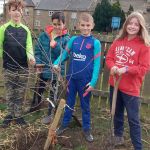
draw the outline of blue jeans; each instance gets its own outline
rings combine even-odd
[[[119,90],[118,90],[116,106],[116,110],[114,118],[114,134],[117,136],[123,136],[124,126],[124,111],[126,108],[127,114],[130,130],[130,134],[131,140],[135,150],[142,150],[141,132],[141,128],[139,116],[139,112],[140,102],[139,97],[128,95],[124,93]],[[112,104],[113,88],[111,85],[110,90],[110,104]]]
[[[66,101],[67,105],[71,108],[66,107],[65,110],[63,119],[62,126],[68,126],[70,121],[72,117],[72,110],[70,108],[74,109],[74,107],[76,100],[76,95],[78,91],[78,93],[80,98],[80,102],[82,113],[82,118],[83,130],[85,131],[89,131],[91,129],[90,114],[90,102],[91,92],[89,92],[89,94],[87,96],[83,97],[84,91],[84,89],[87,83],[89,83],[90,80],[86,79],[81,80],[71,79],[70,78],[69,82],[67,94],[67,103]]]

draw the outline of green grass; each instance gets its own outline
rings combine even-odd
[[[0,110],[3,111],[7,108],[6,104],[0,104]]]

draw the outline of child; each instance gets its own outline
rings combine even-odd
[[[26,123],[22,117],[22,106],[26,87],[28,78],[28,60],[31,65],[34,65],[35,61],[33,54],[32,41],[31,34],[29,30],[26,26],[21,23],[21,17],[23,12],[22,8],[23,9],[24,5],[22,1],[17,0],[9,0],[8,5],[9,9],[10,21],[0,27],[0,56],[3,57],[3,61],[4,75],[6,91],[6,97],[8,114],[4,119],[3,123],[3,127],[7,127],[11,122],[14,118],[16,122],[16,123],[20,125],[25,125]]]
[[[41,102],[41,96],[43,93],[45,89],[46,83],[50,78],[53,90],[52,88],[50,91],[50,100],[54,101],[54,90],[56,86],[56,78],[51,70],[52,64],[58,57],[63,51],[69,39],[69,36],[66,28],[65,27],[65,17],[63,13],[61,12],[54,12],[52,16],[52,25],[50,25],[46,27],[44,32],[41,33],[38,39],[38,43],[35,47],[35,55],[36,61],[37,71],[41,71],[41,64],[45,64],[44,65],[43,69],[40,75],[39,83],[38,87],[39,85],[38,91],[34,93],[34,96],[31,109],[30,111],[33,111],[37,109]],[[50,103],[49,105],[48,112],[48,116],[47,116],[42,119],[42,123],[46,124],[50,123],[51,119],[51,115],[52,107]],[[62,72],[61,70],[61,75],[64,75],[64,72],[65,66],[63,62],[61,65]],[[35,103],[36,101],[36,96],[37,98],[37,104]]]
[[[106,63],[110,71],[110,81],[109,79],[110,87],[110,100],[112,104],[112,96],[114,87],[113,76],[121,76],[121,80],[119,86],[116,105],[116,110],[114,118],[114,133],[115,145],[123,144],[124,140],[123,138],[124,110],[126,108],[128,119],[130,130],[130,134],[133,145],[135,150],[142,150],[141,132],[141,128],[140,124],[139,115],[140,99],[139,101],[140,88],[145,75],[148,70],[149,66],[150,52],[150,41],[148,33],[145,26],[145,22],[144,18],[141,13],[137,12],[132,12],[127,18],[119,35],[115,41],[114,41],[109,50],[106,59]]]
[[[87,13],[82,13],[79,18],[79,29],[81,33],[81,35],[77,36],[73,36],[70,40],[67,45],[66,50],[54,63],[54,67],[57,71],[58,67],[57,66],[59,62],[63,62],[68,55],[70,54],[70,59],[69,70],[67,76],[68,85],[67,92],[67,104],[70,108],[66,107],[63,120],[61,127],[56,131],[58,135],[62,133],[68,126],[71,119],[72,113],[72,109],[74,109],[75,101],[77,92],[78,92],[80,99],[81,107],[82,111],[82,115],[83,131],[85,138],[88,142],[92,142],[93,141],[93,137],[90,131],[91,130],[90,115],[90,101],[91,91],[94,87],[97,81],[99,75],[100,63],[100,54],[101,46],[99,40],[98,40],[91,35],[91,31],[94,27],[94,23],[93,19],[91,15]]]

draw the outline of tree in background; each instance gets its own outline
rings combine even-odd
[[[128,15],[132,14],[131,13],[132,11],[133,13],[134,9],[132,5],[130,4],[127,14]]]
[[[102,0],[101,3],[98,3],[95,9],[95,11],[93,15],[94,21],[95,21],[95,25],[94,30],[98,31],[102,31],[106,32],[110,27],[111,29],[111,16],[112,18],[111,11],[111,5],[108,0]]]
[[[112,6],[112,17],[120,17],[121,18],[120,27],[121,28],[125,20],[125,14],[123,10],[122,11],[121,6],[119,0],[117,0]]]
[[[98,3],[95,9],[93,16],[95,24],[94,30],[97,31],[102,32],[100,31],[104,32],[111,31],[111,27],[112,17],[121,17],[121,27],[125,20],[125,14],[123,10],[122,10],[120,5],[119,0],[112,5],[110,4],[109,0],[102,0],[101,3]]]

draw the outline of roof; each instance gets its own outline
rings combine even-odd
[[[64,10],[65,9],[67,5],[69,0],[42,0],[36,8],[36,9],[43,10]]]
[[[78,11],[78,10],[83,11],[85,10],[88,11],[86,10],[90,11],[91,7],[92,5],[93,7],[94,2],[96,7],[96,1],[94,0],[71,0],[70,4],[67,8],[67,10]]]
[[[94,8],[96,5],[97,0],[41,0],[41,1],[37,7],[36,8],[36,9],[43,10],[65,10],[78,11],[78,10],[82,11],[87,10],[85,11],[90,10],[91,7]],[[94,7],[93,6],[94,4]]]
[[[29,6],[34,7],[35,6],[32,0],[25,0],[26,6]]]

